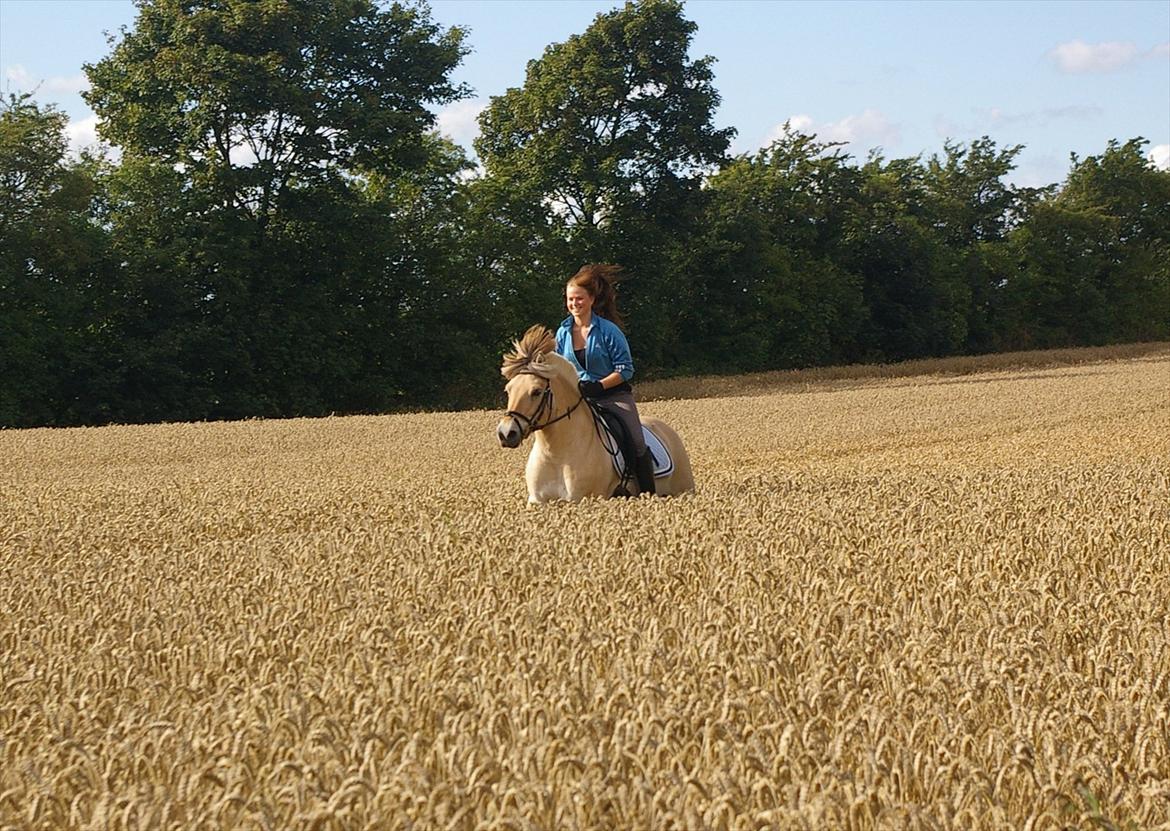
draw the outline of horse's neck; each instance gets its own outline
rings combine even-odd
[[[602,452],[602,448],[596,437],[592,413],[587,403],[579,400],[579,395],[576,389],[562,389],[565,385],[559,385],[554,392],[555,411],[551,417],[556,418],[564,414],[566,410],[576,407],[570,415],[550,424],[536,433],[535,442],[546,454],[555,457],[581,457],[594,452]]]

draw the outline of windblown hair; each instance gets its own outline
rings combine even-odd
[[[522,373],[527,372],[547,378],[554,372],[554,368],[542,359],[546,354],[555,352],[556,344],[553,334],[543,325],[534,325],[528,329],[520,339],[513,341],[514,351],[506,354],[503,359],[501,374],[509,380]]]
[[[584,266],[570,278],[565,286],[576,285],[586,290],[594,300],[593,310],[602,317],[624,329],[624,323],[616,305],[616,283],[622,279],[622,267],[611,264],[589,264]]]

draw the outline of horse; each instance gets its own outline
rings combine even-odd
[[[525,467],[529,504],[561,500],[574,502],[590,496],[603,497],[637,494],[636,477],[630,484],[633,494],[621,490],[623,479],[614,468],[613,457],[602,437],[605,431],[597,416],[578,390],[578,373],[567,360],[555,352],[555,337],[545,326],[531,326],[520,339],[513,342],[514,351],[504,356],[501,374],[506,378],[507,410],[497,425],[497,436],[502,448],[517,448],[528,435],[536,436]],[[642,424],[653,432],[668,453],[673,466],[656,477],[656,492],[665,497],[695,490],[690,459],[678,434],[658,418],[642,418]]]

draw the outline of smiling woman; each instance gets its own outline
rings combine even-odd
[[[619,423],[626,460],[635,475],[640,493],[655,493],[653,463],[642,434],[642,427],[630,382],[634,372],[634,365],[622,326],[622,318],[617,308],[616,287],[622,269],[612,265],[591,264],[582,267],[565,286],[566,306],[570,314],[556,331],[556,351],[571,364],[578,374],[578,389],[594,406],[607,413]]]

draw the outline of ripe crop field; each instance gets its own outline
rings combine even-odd
[[[956,371],[945,362],[908,377],[758,379],[710,399],[669,399],[671,382],[642,386],[643,410],[677,427],[693,459],[698,492],[682,497],[528,506],[522,473],[526,453],[497,446],[496,411],[0,432],[0,829],[289,829],[929,828],[950,829],[1170,828],[1170,347],[1108,360]]]

